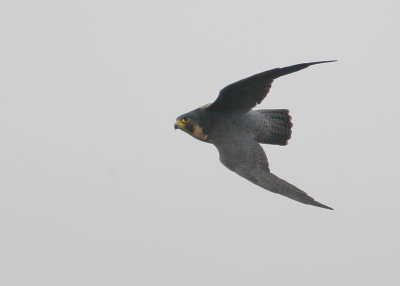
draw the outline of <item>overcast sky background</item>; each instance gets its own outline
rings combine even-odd
[[[201,1],[60,1],[4,1],[0,5],[0,285],[22,285],[164,285],[399,285],[399,145],[399,11],[399,1]],[[332,211],[304,205],[261,189],[226,169],[219,163],[217,149],[172,128],[176,117],[199,106],[213,101],[221,88],[234,81],[268,69],[304,62],[334,59],[339,62],[315,66],[276,80],[267,98],[258,108],[290,108],[294,125],[292,138],[286,147],[264,145],[272,171],[310,194],[319,201],[336,209]]]

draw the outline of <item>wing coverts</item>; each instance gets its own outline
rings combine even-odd
[[[271,87],[273,80],[279,77],[302,70],[312,65],[331,62],[334,61],[320,61],[318,62],[304,63],[281,68],[277,68],[256,74],[247,78],[238,81],[227,86],[221,90],[218,97],[207,109],[211,111],[228,112],[246,112],[250,110],[258,104],[261,103],[268,93]]]

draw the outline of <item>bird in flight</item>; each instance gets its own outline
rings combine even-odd
[[[318,62],[304,63],[281,68],[277,68],[259,73],[231,84],[222,89],[214,102],[203,106],[180,116],[175,121],[174,128],[181,130],[201,141],[213,144],[218,150],[221,162],[224,166],[253,183],[267,190],[287,197],[302,203],[328,209],[332,208],[318,202],[305,192],[275,175],[270,172],[269,165],[266,154],[260,144],[286,145],[291,137],[291,130],[292,124],[288,109],[272,109],[252,110],[256,105],[261,103],[270,90],[273,80],[279,77],[302,70],[312,65],[331,62],[335,61],[320,61]]]

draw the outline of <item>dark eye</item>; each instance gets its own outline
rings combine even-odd
[[[180,120],[183,122],[185,122],[189,121],[189,118],[188,117],[184,117]]]

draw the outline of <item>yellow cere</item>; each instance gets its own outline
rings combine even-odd
[[[184,125],[184,123],[180,120],[176,120],[175,124],[177,124],[179,126],[183,127]]]

